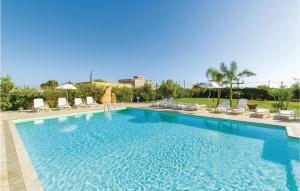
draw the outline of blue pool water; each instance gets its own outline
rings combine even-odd
[[[287,138],[285,129],[278,127],[197,117],[176,114],[135,109],[127,109],[110,113],[98,113],[17,123],[16,127],[25,145],[41,182],[45,190],[57,191],[62,190],[256,190],[300,190],[300,141]]]

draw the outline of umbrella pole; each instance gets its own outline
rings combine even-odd
[[[68,101],[68,92],[66,88],[67,101]]]
[[[210,109],[210,96],[211,90],[209,88],[209,93],[208,97],[209,105],[208,103]]]

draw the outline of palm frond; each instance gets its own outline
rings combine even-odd
[[[256,74],[251,71],[246,69],[247,70],[244,70],[237,75],[240,77],[244,77],[255,76]]]
[[[222,73],[215,68],[211,67],[206,71],[206,75],[208,79],[209,78],[212,80],[217,80],[219,75],[222,75],[220,74]]]
[[[221,73],[217,73],[219,74],[216,74],[216,81],[220,82],[224,81],[225,77],[225,75]]]
[[[223,61],[220,65],[220,71],[225,74],[226,73],[228,72],[228,69],[224,62]]]
[[[230,65],[230,70],[233,75],[236,75],[238,68],[237,63],[234,61],[232,61]]]

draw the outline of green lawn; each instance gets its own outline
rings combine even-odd
[[[206,104],[208,107],[208,98],[179,98],[174,100],[177,102],[189,103],[193,103]],[[257,104],[257,107],[266,108],[270,108],[272,113],[273,111],[274,113],[274,109],[272,106],[273,101],[265,101],[249,100],[249,103],[252,104]],[[300,116],[300,103],[298,102],[291,102],[290,101],[288,110],[294,110],[296,111],[298,116]],[[217,99],[215,98],[211,98],[211,107],[216,107]],[[238,105],[237,104],[237,100],[234,100],[233,105],[234,106]],[[225,99],[221,99],[221,101],[223,100],[227,100]]]

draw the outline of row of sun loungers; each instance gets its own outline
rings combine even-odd
[[[238,104],[235,108],[234,107],[230,113],[233,114],[244,114],[248,111],[249,111],[248,105],[246,104],[248,104],[248,100],[246,99],[239,99]],[[216,108],[212,110],[212,112],[217,113],[225,113],[229,111],[230,107],[230,101],[228,100],[226,101],[221,102],[221,104]]]
[[[278,114],[278,116],[280,119],[291,120],[296,120],[297,116],[296,117],[296,112],[291,110],[280,110]],[[256,108],[255,115],[258,118],[270,117],[270,109],[268,108]]]
[[[94,100],[92,97],[86,97],[86,102],[83,102],[81,98],[75,98],[74,101],[74,107],[76,108],[83,107],[94,106],[98,105]],[[36,98],[38,99],[34,99],[34,110],[38,111],[38,112],[42,110],[47,110],[49,111],[50,109],[44,102],[42,98]],[[69,103],[66,99],[67,98],[58,98],[58,101],[57,108],[62,109],[70,109],[71,107]]]
[[[154,103],[153,102],[153,106],[166,108],[170,108],[176,110],[187,110],[194,111],[194,110],[198,111],[204,108],[206,108],[206,106],[205,104],[187,103],[177,103],[171,98],[169,99],[165,99],[158,101]]]
[[[238,104],[235,108],[231,109],[230,106],[230,100],[222,101],[218,107],[211,110],[211,112],[215,113],[219,113],[240,114],[246,114],[247,111],[249,111],[248,104],[248,100],[246,99],[239,99]],[[169,99],[164,99],[153,103],[153,106],[167,108],[182,110],[194,110],[198,111],[207,107],[203,104],[182,103],[175,103],[173,99],[171,98]],[[288,120],[295,119],[296,119],[296,113],[295,111],[287,110],[282,110],[280,111],[279,112],[279,118]],[[268,108],[256,108],[255,115],[255,117],[260,118],[270,117],[270,109]]]

